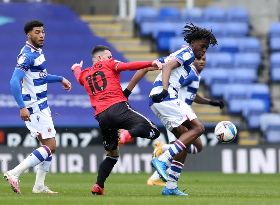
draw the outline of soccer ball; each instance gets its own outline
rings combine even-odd
[[[221,121],[216,125],[214,133],[216,137],[220,142],[225,143],[229,143],[233,141],[235,139],[237,132],[236,126],[231,122],[229,121]]]

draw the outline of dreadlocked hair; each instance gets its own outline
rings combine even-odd
[[[184,41],[185,41],[190,44],[193,40],[204,39],[208,40],[210,45],[215,46],[213,45],[218,45],[217,41],[215,37],[212,32],[212,28],[211,30],[208,30],[204,28],[200,28],[196,26],[193,23],[189,22],[191,23],[187,23],[183,30],[184,37]]]

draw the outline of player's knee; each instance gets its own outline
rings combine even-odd
[[[153,140],[158,138],[160,134],[160,133],[157,127],[151,126],[150,136],[150,140],[151,138]]]
[[[49,145],[49,148],[53,154],[56,150],[56,145],[55,144],[53,145]]]
[[[142,127],[142,128],[144,132],[145,133],[143,137],[146,138],[153,140],[158,138],[160,134],[160,133],[157,127],[153,125],[144,124]]]
[[[203,125],[201,124],[197,126],[196,125],[195,129],[197,136],[198,137],[202,135],[204,133],[205,129]]]

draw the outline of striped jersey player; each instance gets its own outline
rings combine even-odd
[[[168,130],[172,132],[176,136],[176,140],[172,146],[161,155],[152,160],[152,164],[164,180],[167,181],[166,185],[162,191],[162,195],[187,195],[179,190],[177,186],[177,182],[180,176],[189,148],[194,140],[204,133],[205,128],[199,121],[197,117],[188,104],[178,98],[179,91],[183,83],[191,71],[191,65],[195,58],[199,59],[204,56],[210,44],[213,46],[217,44],[217,41],[212,32],[206,29],[200,28],[190,23],[185,26],[183,31],[184,39],[189,45],[172,54],[165,60],[165,64],[161,73],[156,79],[153,88],[150,93],[150,107],[155,114]],[[168,163],[171,164],[170,169],[169,176],[166,175],[166,168],[168,167]],[[181,152],[183,154],[176,155]]]
[[[182,84],[182,88],[179,91],[178,98],[185,102],[190,106],[195,102],[199,104],[209,104],[213,106],[219,106],[221,110],[224,106],[223,101],[213,101],[209,99],[203,97],[198,94],[197,93],[199,86],[201,77],[200,74],[204,68],[206,63],[206,57],[205,55],[199,59],[196,58],[192,65],[191,64],[191,69],[189,74]],[[155,146],[153,154],[153,158],[160,156],[164,152],[169,149],[173,142],[177,140],[174,134],[167,129],[168,142],[171,144],[163,144],[162,142],[158,141]],[[199,153],[202,149],[202,143],[199,137],[193,141],[188,151],[188,154],[194,154]],[[154,185],[165,186],[156,170],[151,177],[147,180],[147,185]]]
[[[20,115],[23,121],[24,120],[27,127],[31,131],[31,136],[39,139],[42,144],[42,146],[33,151],[26,159],[13,169],[4,173],[4,177],[10,184],[14,192],[20,194],[21,192],[19,185],[19,176],[26,170],[31,167],[38,165],[35,184],[31,193],[58,193],[52,191],[46,186],[44,184],[46,174],[49,170],[52,158],[52,153],[54,153],[56,149],[55,134],[56,134],[47,100],[47,83],[61,82],[64,89],[70,91],[71,89],[71,83],[66,79],[60,76],[51,75],[47,73],[46,62],[42,48],[44,44],[45,33],[43,25],[42,21],[34,20],[25,23],[24,30],[28,39],[17,58],[17,64],[10,82],[13,95],[20,109]]]

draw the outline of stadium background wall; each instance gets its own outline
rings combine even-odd
[[[278,145],[243,146],[241,147],[237,145],[222,144],[218,146],[206,146],[201,153],[189,156],[186,161],[185,166],[183,171],[219,172],[226,173],[236,173],[240,174],[247,173],[264,173],[271,174],[280,172],[280,149]],[[83,148],[77,147],[59,148],[53,156],[52,166],[51,164],[50,172],[54,173],[58,172],[67,173],[65,172],[71,173],[75,172],[79,173],[86,172],[90,172],[94,173],[98,171],[98,166],[105,156],[104,150],[102,146],[91,146]],[[140,172],[151,173],[152,169],[150,165],[152,147],[143,147],[141,148],[134,145],[131,146],[124,146],[120,148],[121,154],[120,159],[113,169],[113,173],[138,173]],[[4,172],[14,167],[28,155],[34,149],[20,146],[12,148],[2,145],[0,147],[0,171]],[[35,171],[36,167],[34,168],[27,171]]]
[[[72,127],[68,128],[62,127],[55,127],[57,132],[56,137],[57,147],[85,147],[97,145],[102,145],[102,138],[101,133],[99,127]],[[0,128],[0,145],[4,145],[10,147],[19,147],[19,146],[35,148],[39,146],[39,141],[31,137],[29,130],[25,127],[6,127],[4,128]],[[168,142],[166,131],[165,127],[158,127],[160,131],[160,137],[153,141],[147,139],[137,138],[126,144],[126,146],[149,147],[153,146],[156,141],[161,141],[164,143]],[[215,137],[213,132],[215,128],[214,126],[205,126],[205,133],[200,137],[204,146],[215,146],[219,144],[218,140]],[[238,134],[236,139],[230,144],[236,144],[238,140]]]

